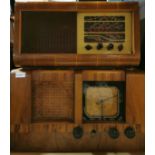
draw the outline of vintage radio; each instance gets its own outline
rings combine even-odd
[[[93,151],[144,151],[144,73],[139,71],[107,70],[80,70],[76,71],[70,70],[23,70],[20,69],[11,71],[11,150],[14,151],[61,152],[70,152],[74,151],[78,152]]]
[[[139,12],[138,3],[134,2],[110,2],[112,3],[104,2],[49,2],[17,2],[15,9],[15,35],[14,58],[16,66],[135,66],[139,64],[140,58],[140,43],[139,20]]]

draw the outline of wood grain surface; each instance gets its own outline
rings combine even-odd
[[[128,72],[126,78],[126,112],[126,118],[128,122],[129,123],[134,124],[132,123],[141,124],[141,128],[142,132],[144,132],[145,124],[144,126],[145,118],[145,77],[143,73],[142,72],[136,73],[132,72]]]
[[[24,3],[18,2],[17,4],[16,2],[15,13],[15,28],[14,55],[14,61],[16,66],[125,66],[132,65],[134,66],[139,64],[140,62],[140,37],[139,18],[139,14],[138,3],[133,2],[127,3],[129,2],[113,2],[109,3],[105,2],[70,2],[66,3],[62,2],[48,2],[44,3],[40,2],[30,2]],[[132,29],[133,29],[132,34],[133,34],[132,41],[133,39],[132,46],[132,54],[128,55],[112,55],[104,54],[106,55],[99,54],[95,54],[91,55],[83,54],[82,55],[78,54],[51,54],[38,54],[37,50],[35,53],[27,54],[26,53],[22,54],[21,43],[22,45],[21,39],[22,35],[21,31],[22,27],[22,11],[48,11],[53,12],[51,11],[57,12],[55,11],[62,12],[92,12],[96,13],[97,12],[121,12],[128,11],[132,12],[132,24],[133,22]],[[73,51],[73,53],[77,52]]]
[[[126,72],[121,70],[115,71],[111,70],[97,71],[74,71],[70,70],[62,71],[63,70],[53,71],[32,70],[30,71],[21,71],[25,73],[25,77],[21,78],[17,78],[19,71],[15,71],[11,73],[11,137],[11,151],[18,152],[25,152],[23,151],[33,152],[86,152],[119,151],[127,152],[142,151],[142,153],[145,149],[144,144],[145,139],[144,134],[144,77],[144,73],[138,72]],[[109,123],[101,122],[97,123],[93,122],[89,123],[83,122],[82,109],[82,86],[83,80],[91,79],[92,80],[101,79],[106,81],[106,74],[109,79],[114,80],[126,81],[126,122],[124,123],[113,122]],[[48,122],[44,121],[32,122],[32,94],[30,93],[32,89],[32,74],[39,74],[44,73],[46,72],[49,74],[41,76],[41,79],[45,78],[45,81],[54,78],[51,74],[55,76],[56,72],[60,79],[67,78],[64,82],[68,79],[72,80],[75,86],[74,87],[75,91],[73,91],[75,98],[73,102],[74,106],[74,111],[73,122],[65,121],[58,121],[52,120]],[[83,135],[80,139],[76,139],[73,134],[73,129],[79,125],[83,130]],[[135,137],[130,139],[125,136],[124,132],[127,127],[132,127],[135,131]],[[109,135],[109,128],[116,128],[119,133],[119,137],[116,139],[111,138]],[[39,75],[36,78],[35,80],[39,80]],[[60,93],[62,93],[61,89],[64,87],[60,88]]]
[[[21,75],[19,74],[23,72],[18,71],[20,70],[16,70],[11,73],[11,90],[10,94],[11,98],[11,112],[10,116],[11,120],[11,125],[12,123],[14,124],[27,123],[31,123],[31,89],[31,74],[28,72],[27,72],[25,77],[21,78],[17,76],[17,74]]]

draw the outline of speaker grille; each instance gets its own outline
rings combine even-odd
[[[22,48],[21,52],[24,53],[76,53],[76,14],[72,12],[39,12],[25,11],[23,12],[22,13]]]
[[[73,107],[74,97],[73,95],[74,91],[73,84],[74,81],[72,72],[64,72],[45,71],[41,72],[37,72],[33,74],[32,89],[32,98],[33,96],[32,103],[32,117],[33,121],[50,121],[54,120],[67,121],[72,121],[73,119],[73,113],[74,105]]]

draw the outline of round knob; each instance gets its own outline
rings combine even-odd
[[[107,47],[108,50],[112,50],[114,47],[114,46],[111,42]]]
[[[83,136],[83,130],[79,125],[77,128],[76,126],[73,130],[73,134],[74,138],[79,139]]]
[[[97,48],[99,50],[103,48],[103,44],[102,43],[98,43]]]
[[[109,135],[111,138],[116,139],[119,137],[119,131],[115,128],[110,128],[108,134],[109,132]]]
[[[85,48],[87,50],[91,50],[92,48],[92,46],[90,45],[86,45]]]
[[[121,51],[123,50],[123,45],[121,44],[119,45],[118,46],[118,50]]]
[[[126,128],[124,132],[126,136],[126,137],[130,139],[135,137],[135,130],[131,127],[127,127],[129,128]]]

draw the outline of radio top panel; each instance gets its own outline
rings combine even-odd
[[[139,19],[139,12],[138,3],[134,2],[79,2],[31,2],[23,3],[16,3],[15,16],[15,34],[14,57],[15,64],[18,66],[132,66],[138,65],[140,61],[140,42]]]

